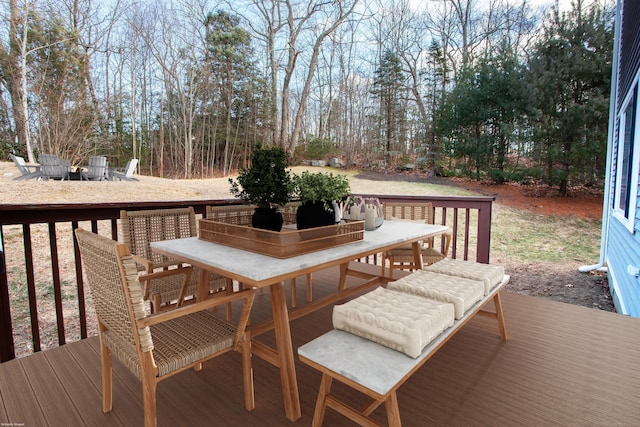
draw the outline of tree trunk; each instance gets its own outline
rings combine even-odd
[[[14,131],[19,145],[24,146],[30,163],[35,163],[35,159],[31,142],[29,126],[29,116],[27,98],[26,62],[27,50],[27,35],[28,27],[26,19],[28,15],[28,10],[21,11],[24,18],[22,23],[17,0],[9,0],[10,15],[8,47],[0,43],[0,66],[2,70],[2,77],[11,98],[12,110],[15,126]],[[22,34],[17,33],[21,24],[23,29]]]
[[[288,146],[289,152],[293,153],[298,143],[301,131],[303,119],[306,109],[306,104],[318,60],[321,45],[325,38],[336,30],[346,19],[353,11],[359,0],[354,0],[349,10],[343,11],[340,2],[340,14],[336,20],[331,26],[319,35],[315,42],[311,59],[309,64],[309,68],[300,100],[300,104],[296,113],[293,131]],[[283,109],[283,116],[286,114]]]

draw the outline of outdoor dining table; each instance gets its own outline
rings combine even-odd
[[[364,232],[364,238],[354,242],[288,258],[281,259],[203,240],[196,237],[159,241],[150,244],[153,251],[201,268],[197,298],[206,298],[208,294],[207,272],[213,272],[238,281],[244,285],[259,288],[270,287],[273,320],[262,324],[252,325],[249,329],[252,337],[269,329],[274,328],[277,349],[272,349],[261,343],[252,340],[252,353],[279,367],[280,371],[285,413],[289,420],[294,421],[301,417],[300,403],[289,322],[303,315],[388,280],[381,275],[371,274],[349,268],[351,261],[380,253],[408,243],[412,243],[417,266],[422,266],[419,241],[440,235],[448,230],[447,226],[397,221],[385,221],[378,229]],[[288,311],[284,288],[284,281],[333,266],[340,266],[340,278],[336,293],[314,301],[296,310]],[[366,280],[358,286],[346,287],[346,278],[349,274]]]

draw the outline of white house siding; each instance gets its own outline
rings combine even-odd
[[[614,209],[613,196],[607,201],[608,209],[602,217],[606,228],[604,236],[606,249],[604,259],[607,265],[609,285],[617,312],[640,318],[640,278],[635,274],[635,270],[640,268],[640,196],[635,199],[636,210],[633,224],[623,224],[619,216],[613,214]],[[640,67],[640,25],[637,20],[640,4],[637,0],[618,0],[617,5],[619,13],[616,23],[616,48],[622,49],[623,53],[614,50],[614,72],[611,85],[618,90],[611,92],[617,94],[610,113],[613,123],[618,123],[620,112],[624,107],[623,102],[638,83],[638,71]],[[610,158],[612,162],[610,166],[611,175],[607,177],[605,194],[613,195],[617,179],[616,162],[619,137],[615,129],[610,129]],[[640,138],[636,138],[633,145],[640,147]],[[636,130],[640,123],[640,116],[636,115]],[[640,156],[635,155],[634,164],[640,163]],[[637,107],[640,108],[640,100]],[[621,56],[625,58],[622,62]]]
[[[640,223],[640,219],[636,216],[636,233],[630,234],[627,228],[614,218],[609,222],[609,238],[607,254],[608,276],[610,289],[616,309],[620,313],[640,318],[640,278],[630,275],[627,268],[640,268]]]

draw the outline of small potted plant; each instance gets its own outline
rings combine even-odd
[[[229,178],[231,194],[249,204],[258,205],[252,219],[253,227],[276,231],[280,231],[283,222],[279,207],[284,205],[291,200],[295,190],[293,179],[288,168],[287,155],[282,147],[263,147],[258,144],[253,151],[251,157],[251,165],[247,168],[242,169],[236,179]]]
[[[345,175],[339,175],[331,173],[313,173],[305,171],[300,175],[294,176],[294,181],[298,197],[302,203],[297,212],[296,217],[298,229],[302,229],[330,225],[334,224],[339,221],[339,214],[340,210],[336,208],[336,201],[340,200],[350,192],[350,187],[348,179]]]

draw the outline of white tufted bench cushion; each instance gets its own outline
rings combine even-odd
[[[492,289],[502,281],[504,276],[504,267],[499,265],[493,265],[455,259],[446,258],[431,265],[424,267],[424,270],[453,276],[484,281],[484,295],[488,295]]]
[[[394,282],[387,283],[387,289],[394,290],[433,299],[442,302],[453,304],[455,312],[455,319],[461,319],[465,312],[484,296],[484,282],[479,280],[475,280],[427,271],[419,270]]]
[[[344,304],[335,306],[333,312],[333,322],[334,328],[343,330],[404,353],[413,358],[418,357],[424,347],[443,331],[453,325],[454,319],[454,309],[452,304],[437,301],[379,287],[375,290],[361,296]]]

